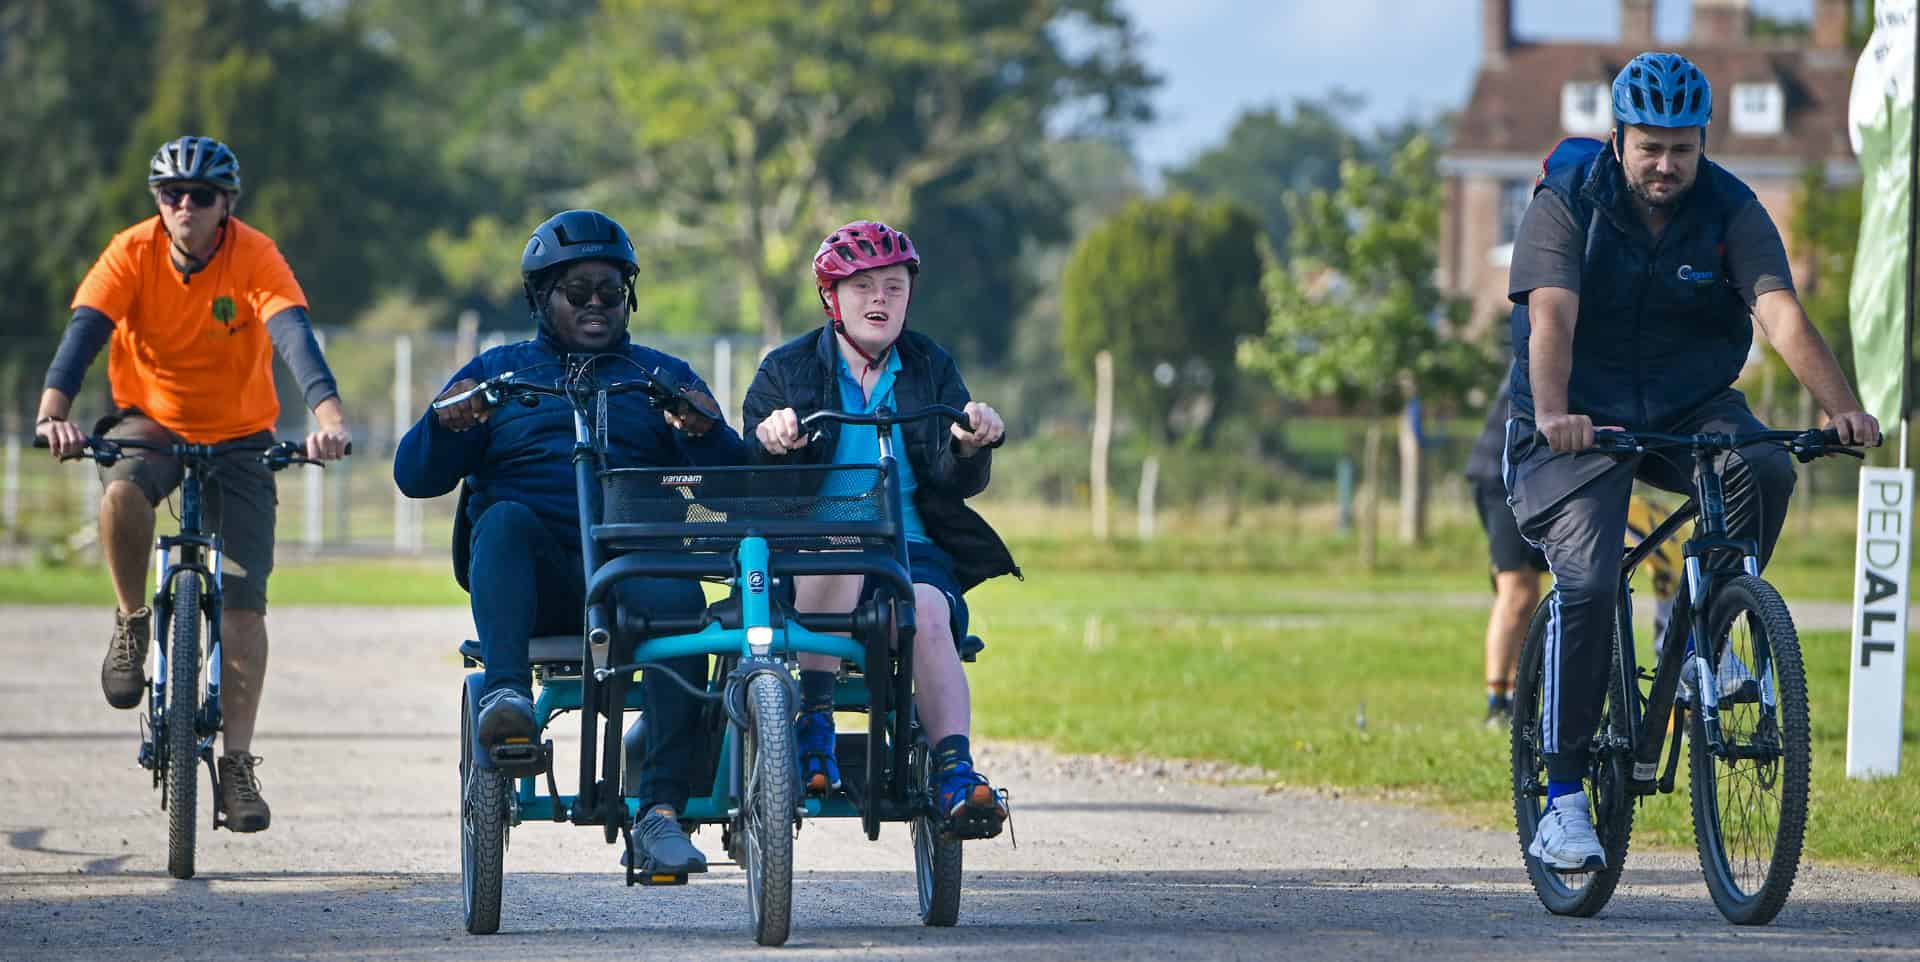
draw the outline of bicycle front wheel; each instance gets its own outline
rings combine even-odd
[[[1549,619],[1557,597],[1551,593],[1536,610],[1520,656],[1513,695],[1511,761],[1517,836],[1530,881],[1542,905],[1554,914],[1589,918],[1605,906],[1616,888],[1627,857],[1634,811],[1627,784],[1628,766],[1623,750],[1608,733],[1627,731],[1629,714],[1619,668],[1619,624],[1628,617],[1624,599],[1616,614],[1615,645],[1601,727],[1592,756],[1584,786],[1592,803],[1595,832],[1605,852],[1606,868],[1596,872],[1564,874],[1553,871],[1527,853],[1545,810],[1548,780],[1543,752],[1542,717],[1546,702],[1545,667]]]
[[[167,698],[164,716],[165,801],[168,814],[168,874],[177,879],[190,879],[195,873],[198,747],[199,739],[195,723],[199,707],[200,679],[200,584],[197,576],[189,571],[174,578],[168,656]]]
[[[763,945],[783,945],[789,936],[792,895],[793,851],[798,774],[794,752],[792,699],[787,681],[767,672],[753,675],[746,684],[750,728],[744,738],[747,785],[743,807],[745,863],[748,893],[755,941]]]
[[[1758,925],[1771,921],[1785,904],[1796,875],[1806,820],[1810,771],[1809,723],[1804,668],[1794,626],[1784,601],[1770,584],[1754,576],[1739,576],[1719,588],[1709,612],[1706,652],[1717,661],[1719,739],[1714,744],[1702,711],[1691,712],[1690,786],[1696,842],[1705,881],[1718,909],[1735,924]]]

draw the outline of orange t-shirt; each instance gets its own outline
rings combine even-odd
[[[171,261],[169,239],[157,215],[118,233],[82,281],[71,306],[97,309],[115,323],[108,363],[114,404],[137,408],[192,443],[214,443],[273,428],[278,414],[272,364],[273,348],[265,322],[283,310],[306,306],[305,294],[272,239],[235,218],[229,220],[225,237],[210,263],[185,282]]]

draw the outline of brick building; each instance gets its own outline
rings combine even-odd
[[[1633,55],[1648,49],[1674,50],[1695,62],[1714,86],[1715,108],[1707,139],[1707,155],[1746,181],[1757,193],[1794,251],[1790,228],[1792,197],[1805,170],[1818,166],[1830,184],[1856,184],[1859,172],[1847,140],[1847,104],[1857,52],[1847,47],[1848,0],[1817,0],[1809,37],[1762,39],[1751,36],[1749,0],[1693,0],[1692,35],[1679,46],[1654,41],[1654,0],[1619,0],[1622,29],[1618,43],[1522,40],[1512,35],[1511,0],[1481,0],[1483,59],[1442,168],[1447,190],[1447,211],[1442,225],[1440,278],[1443,288],[1473,298],[1475,327],[1505,317],[1507,269],[1513,237],[1546,153],[1563,137],[1584,135],[1605,139],[1611,128],[1610,81]],[[1807,267],[1795,258],[1796,283],[1808,284]]]

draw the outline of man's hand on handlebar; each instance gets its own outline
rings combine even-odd
[[[1829,426],[1837,436],[1841,444],[1862,447],[1877,446],[1882,442],[1882,436],[1879,424],[1873,416],[1863,411],[1854,411],[1831,417]]]
[[[436,401],[471,392],[464,400],[444,407],[435,407],[434,412],[440,424],[451,431],[463,432],[485,422],[493,412],[484,392],[475,390],[481,383],[470,378],[463,378],[450,385]]]
[[[702,437],[715,426],[715,420],[702,412],[703,408],[708,411],[718,410],[717,402],[709,395],[696,389],[686,389],[681,392],[682,398],[661,411],[669,425],[694,438]]]
[[[801,430],[798,416],[793,408],[783,408],[773,412],[757,426],[755,432],[757,440],[768,453],[778,456],[787,454],[806,446],[809,440],[808,435]]]
[[[36,426],[35,433],[37,437],[44,439],[53,456],[57,460],[80,456],[84,452],[88,434],[77,425],[64,419],[41,422]]]
[[[1584,451],[1594,446],[1595,430],[1622,430],[1616,426],[1596,427],[1589,416],[1578,414],[1541,415],[1536,422],[1537,431],[1547,439],[1550,449],[1557,454]]]
[[[1003,420],[991,406],[981,402],[971,401],[963,408],[974,428],[970,431],[958,423],[951,425],[950,430],[955,440],[956,454],[961,458],[971,457],[981,449],[994,446],[1004,438],[1005,428]]]

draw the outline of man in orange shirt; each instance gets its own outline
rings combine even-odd
[[[35,427],[58,458],[82,453],[86,432],[66,419],[87,367],[110,340],[109,371],[115,411],[94,427],[97,434],[162,442],[214,443],[242,439],[271,443],[278,413],[271,359],[276,348],[297,377],[320,428],[307,437],[307,456],[327,461],[341,457],[351,441],[334,381],[311,330],[303,291],[272,240],[231,215],[241,187],[238,160],[227,146],[210,138],[185,136],[164,144],[151,161],[148,179],[159,213],[117,234],[87,274],[73,300],[73,317],[48,373]],[[226,455],[204,481],[208,525],[222,536],[224,752],[218,766],[228,826],[245,833],[264,830],[271,819],[253,770],[259,759],[249,752],[267,661],[266,586],[272,568],[276,497],[272,475],[255,454]],[[101,540],[119,605],[101,676],[103,691],[113,708],[134,709],[144,693],[151,618],[145,595],[157,505],[180,484],[184,468],[171,456],[132,451],[115,465],[101,470],[105,489],[99,513]]]

